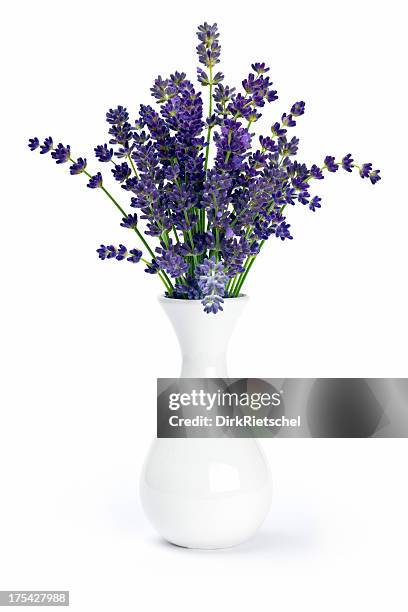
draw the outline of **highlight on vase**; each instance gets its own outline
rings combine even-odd
[[[257,138],[251,130],[269,104],[277,101],[278,97],[265,62],[255,62],[239,88],[225,84],[224,74],[214,69],[221,60],[218,25],[205,23],[198,27],[198,58],[201,65],[196,71],[199,83],[207,92],[205,105],[201,93],[182,71],[165,78],[158,76],[150,90],[158,108],[141,103],[137,117],[132,120],[126,108],[121,105],[107,112],[108,142],[94,146],[96,161],[107,165],[111,172],[91,168],[86,158],[73,156],[70,145],[56,144],[51,136],[41,141],[36,137],[29,139],[29,148],[51,156],[59,164],[69,163],[70,175],[85,175],[88,188],[101,190],[120,213],[122,227],[133,235],[132,246],[103,244],[96,250],[100,259],[144,263],[144,271],[161,279],[167,298],[201,300],[205,313],[215,313],[223,309],[225,298],[239,297],[249,272],[268,239],[292,240],[292,230],[288,218],[291,206],[299,204],[312,213],[321,207],[321,198],[311,192],[313,183],[324,179],[326,173],[355,171],[373,184],[380,180],[380,174],[371,163],[356,163],[350,153],[337,157],[327,154],[321,163],[307,165],[297,160],[299,139],[289,134],[305,111],[305,101],[297,101],[271,125],[267,135]],[[120,203],[107,188],[108,177],[120,183],[128,204]]]

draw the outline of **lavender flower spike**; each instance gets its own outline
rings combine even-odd
[[[197,35],[200,42],[197,47],[197,51],[200,63],[201,63],[210,68],[221,61],[219,60],[221,48],[218,41],[219,37],[217,24],[209,25],[207,22],[198,27]]]
[[[142,251],[135,249],[131,249],[129,252],[126,247],[122,243],[117,247],[110,245],[106,246],[102,243],[97,250],[98,255],[101,260],[110,259],[115,259],[118,261],[122,261],[125,259],[132,263],[138,263],[142,256]]]
[[[203,295],[201,302],[203,303],[205,313],[212,313],[216,314],[219,310],[223,310],[221,305],[224,300],[222,299],[225,293],[225,288],[228,278],[225,272],[223,264],[220,262],[216,263],[215,256],[210,259],[205,259],[202,264],[197,266],[196,271],[196,276],[198,283],[198,285]]]

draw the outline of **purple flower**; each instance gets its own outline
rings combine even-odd
[[[335,164],[335,158],[332,156],[326,156],[324,160],[325,165],[330,172],[335,172],[338,170],[339,166],[336,162]]]
[[[197,70],[197,78],[200,83],[204,86],[215,85],[217,85],[223,81],[224,77],[224,76],[221,72],[217,72],[216,74],[212,76],[211,81],[208,73],[202,69],[198,67]]]
[[[129,122],[122,124],[113,124],[108,132],[111,137],[108,144],[121,145],[124,150],[120,152],[119,156],[127,155],[130,151],[129,145],[128,141],[132,138],[132,127]]]
[[[198,27],[197,35],[200,42],[197,47],[197,51],[200,63],[201,63],[210,68],[221,61],[219,60],[221,48],[218,41],[219,37],[217,24],[210,25],[206,22]]]
[[[159,159],[165,165],[169,165],[174,157],[176,157],[174,138],[170,135],[170,130],[165,121],[151,106],[140,105],[140,119],[148,130],[151,138],[150,144],[140,145],[132,155],[136,162],[150,165],[157,165]],[[141,168],[137,165],[139,169],[144,172],[146,167],[145,165]],[[146,160],[146,153],[148,156]]]
[[[177,94],[177,90],[171,79],[164,79],[159,75],[154,82],[154,84],[150,91],[151,91],[153,97],[157,99],[158,103],[162,103],[173,97]],[[186,75],[184,74],[179,77],[175,79],[178,85],[184,79]]]
[[[343,169],[347,171],[348,172],[352,172],[353,167],[353,163],[354,161],[351,154],[349,152],[347,155],[343,157],[341,164]]]
[[[213,85],[217,85],[223,81],[224,79],[224,74],[221,72],[217,72],[214,76],[213,74],[212,81]]]
[[[197,278],[188,276],[184,280],[184,282],[180,282],[175,284],[174,292],[172,297],[179,299],[197,300],[202,298],[200,287],[199,289]]]
[[[166,168],[165,173],[165,178],[169,181],[176,181],[180,174],[180,168],[179,164],[176,162],[170,166]]]
[[[257,73],[258,75],[263,74],[269,71],[271,69],[267,67],[266,67],[265,63],[260,63],[256,62],[258,63],[251,64],[251,69],[252,67],[253,71]]]
[[[214,100],[217,104],[217,111],[221,114],[225,114],[226,110],[227,103],[231,101],[233,97],[235,92],[235,88],[230,88],[227,84],[226,86],[219,84],[215,89],[213,97]]]
[[[287,141],[286,136],[281,136],[278,140],[279,153],[283,156],[293,156],[297,154],[299,141],[298,137],[292,137],[291,141]]]
[[[111,160],[113,156],[113,148],[108,148],[107,144],[102,144],[104,145],[99,145],[94,148],[95,155],[100,162],[107,162]]]
[[[215,240],[213,234],[210,232],[206,233],[199,233],[193,234],[193,239],[194,249],[192,249],[192,254],[201,255],[207,251],[205,250],[210,250],[214,248],[215,244]]]
[[[288,224],[283,221],[283,222],[279,224],[274,232],[277,238],[281,238],[282,241],[286,239],[293,239],[293,238],[290,234],[290,224]]]
[[[170,75],[170,81],[177,91],[180,86],[185,82],[186,77],[186,73],[182,72],[180,73],[176,70],[175,73]]]
[[[375,170],[370,172],[369,177],[372,184],[374,184],[381,180],[380,174],[380,170]]]
[[[272,125],[271,130],[272,134],[277,137],[280,137],[285,135],[287,131],[286,129],[282,128],[278,122],[277,122]]]
[[[122,219],[121,227],[132,229],[137,226],[138,221],[138,217],[136,213],[132,214],[130,214],[123,218]]]
[[[116,258],[119,262],[120,261],[124,260],[127,254],[127,249],[124,245],[120,244],[117,250]]]
[[[132,263],[138,263],[141,259],[143,252],[135,248],[129,251],[130,256],[128,258],[127,256],[127,261],[131,262]]]
[[[372,170],[372,164],[370,163],[364,163],[361,167],[359,172],[361,177],[362,178],[368,178]]]
[[[160,268],[156,260],[153,259],[152,261],[147,264],[147,268],[145,268],[145,272],[152,275],[157,274]]]
[[[136,193],[138,186],[140,186],[140,181],[136,178],[138,177],[129,177],[131,178],[126,179],[125,183],[121,185],[122,189]],[[133,206],[133,204],[130,205]]]
[[[120,125],[128,121],[129,115],[126,108],[120,105],[115,109],[110,109],[106,114],[106,120],[108,123],[113,125],[116,124]]]
[[[216,262],[215,257],[204,260],[202,264],[198,265],[196,269],[196,278],[198,282],[198,286],[202,293],[202,302],[205,313],[212,313],[216,314],[219,310],[223,310],[222,306],[226,283],[228,279],[223,266],[221,262]]]
[[[229,192],[233,184],[231,177],[223,170],[210,169],[207,174],[207,178],[203,186],[203,194],[201,202],[201,206],[207,211],[208,220],[210,225],[216,227],[221,228],[228,221],[229,213],[228,209],[230,204]]]
[[[102,187],[102,176],[100,172],[99,172],[90,178],[88,184],[87,182],[87,187],[93,189],[97,188]]]
[[[161,269],[165,270],[171,277],[175,278],[180,277],[188,271],[189,267],[188,262],[178,253],[176,248],[170,242],[169,246],[161,245],[163,246],[155,248],[158,255],[156,258],[157,263]]]
[[[84,158],[79,157],[70,167],[70,174],[72,175],[76,175],[82,173],[85,169],[87,164],[87,160]]]
[[[111,170],[114,177],[118,182],[122,182],[126,180],[130,175],[131,173],[131,169],[125,161],[124,163],[115,165],[115,167]]]
[[[250,253],[250,244],[245,237],[239,239],[235,237],[230,239],[224,239],[221,246],[222,254],[224,260],[225,270],[228,276],[232,277],[239,273],[244,272],[244,268],[243,265],[246,258]],[[254,231],[258,237],[260,237],[258,232]]]
[[[28,147],[29,147],[31,151],[33,151],[39,147],[40,143],[39,144],[39,139],[36,137],[32,138],[30,138],[29,141]]]
[[[45,154],[52,150],[53,148],[53,141],[52,137],[46,137],[44,141],[40,148],[40,154]]]
[[[308,205],[309,203],[310,195],[308,191],[303,191],[299,193],[298,194],[298,201],[303,205]]]
[[[57,164],[61,164],[66,162],[69,161],[70,157],[70,147],[69,145],[65,146],[61,143],[59,143],[56,148],[51,153],[52,158],[55,159]]]
[[[305,110],[305,103],[304,101],[301,101],[297,102],[292,105],[290,113],[294,116],[300,116],[304,114]]]
[[[272,153],[274,153],[278,152],[278,146],[276,142],[269,137],[267,137],[259,136],[259,141],[263,149]]]
[[[216,314],[219,310],[223,311],[222,305],[224,301],[221,296],[215,293],[207,295],[202,298],[201,302],[204,307],[204,312]]]
[[[242,117],[250,121],[251,116],[254,111],[252,103],[252,100],[245,97],[239,93],[234,98],[228,107],[228,111],[233,115],[237,117]],[[259,117],[262,116],[255,112],[256,116]]]
[[[270,103],[278,99],[277,91],[273,90],[269,90],[266,97],[267,101]]]
[[[310,175],[314,178],[320,180],[324,178],[324,176],[322,170],[315,164],[313,164],[310,170]]]
[[[310,202],[309,205],[309,209],[314,212],[317,208],[321,208],[320,201],[321,203],[321,198],[318,196],[314,196]]]
[[[202,69],[198,67],[197,70],[197,78],[200,83],[204,86],[208,86],[210,83],[209,75]]]
[[[254,75],[253,73],[250,73],[247,78],[242,81],[242,85],[247,95],[254,105],[261,107],[265,105],[265,101],[272,102],[277,99],[277,92],[271,89],[273,84],[267,75],[266,78],[262,73]]]
[[[284,113],[283,114],[281,118],[282,124],[286,126],[287,127],[292,127],[296,125],[296,121],[293,118],[292,114],[288,114]]]
[[[217,148],[216,163],[217,167],[226,171],[234,171],[239,169],[243,162],[246,156],[251,143],[251,136],[249,132],[246,128],[241,127],[241,123],[233,120],[225,120],[220,134],[215,134],[214,139]]]

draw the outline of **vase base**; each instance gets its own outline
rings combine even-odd
[[[180,544],[173,541],[168,540],[164,540],[168,544],[175,547],[180,548],[187,550],[209,551],[226,550],[235,548],[245,543],[251,539],[254,534],[246,538],[232,543],[216,544]]]

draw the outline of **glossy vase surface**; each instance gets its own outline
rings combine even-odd
[[[141,480],[141,497],[144,510],[154,527],[168,541],[183,547],[213,549],[234,546],[250,538],[262,523],[270,507],[272,487],[269,466],[257,441],[251,438],[161,438],[154,440],[143,469]],[[176,332],[183,358],[180,378],[227,378],[226,355],[227,347],[237,319],[246,305],[248,297],[225,299],[224,311],[214,315],[204,313],[200,301],[160,298],[161,303]]]

